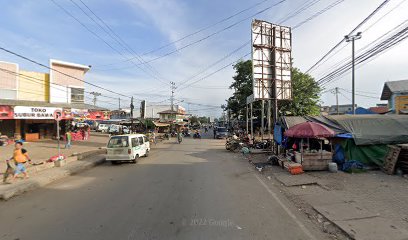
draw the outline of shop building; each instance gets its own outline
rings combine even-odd
[[[381,96],[381,100],[385,100],[388,101],[388,108],[392,113],[399,114],[408,114],[408,80],[401,80],[399,81],[393,81],[385,82],[384,85]]]
[[[85,90],[84,86],[85,74],[91,68],[84,65],[51,59],[50,64],[51,69],[49,73],[36,72],[21,70],[17,63],[0,62],[0,135],[6,135],[12,138],[33,141],[40,139],[52,138],[56,136],[56,124],[53,118],[53,114],[56,109],[64,112],[61,124],[62,133],[71,125],[71,121],[76,118],[81,119],[88,119],[97,118],[106,119],[107,114],[102,110],[107,110],[84,103],[84,94]],[[84,114],[77,114],[79,112]]]
[[[35,141],[41,139],[50,139],[56,137],[56,123],[53,117],[54,110],[59,110],[63,112],[63,119],[61,122],[61,130],[63,134],[71,125],[71,122],[75,119],[90,119],[95,120],[100,115],[104,113],[106,109],[83,103],[59,104],[22,100],[10,100],[0,99],[0,135],[5,135],[11,138],[20,139],[24,139],[27,141]],[[77,114],[80,108],[82,114]],[[72,111],[74,108],[74,114]]]

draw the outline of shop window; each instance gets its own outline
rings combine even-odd
[[[71,88],[71,102],[75,103],[76,102],[83,103],[84,101],[84,89],[82,88]]]

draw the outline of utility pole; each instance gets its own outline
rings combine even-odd
[[[251,135],[252,139],[254,136],[253,121],[253,102],[251,102],[250,105],[250,119],[251,129],[250,127],[251,131]]]
[[[171,112],[172,112],[170,116],[173,116],[174,108],[174,95],[176,87],[175,86],[175,82],[170,82],[171,96],[170,100],[171,102]],[[171,128],[172,130],[173,121],[172,117],[170,118],[171,120]],[[175,117],[176,119],[176,114]]]
[[[265,100],[261,100],[262,102],[261,118],[261,139],[264,140],[264,114],[265,104]]]
[[[96,106],[97,98],[99,96],[101,96],[101,93],[97,92],[92,92],[89,94],[93,95],[93,105]]]
[[[119,103],[118,107],[119,105],[119,111],[121,108],[120,96],[118,99],[118,105]]]
[[[171,92],[171,99],[170,97],[171,105],[171,111],[174,111],[174,95],[176,87],[175,86],[175,82],[170,82],[171,86],[170,84]]]
[[[338,87],[335,88],[336,100],[336,105],[337,115],[339,115],[339,108],[338,95],[339,91]]]
[[[361,39],[361,32],[359,32],[355,35],[347,35],[345,36],[345,40],[348,42],[352,41],[352,110],[354,116],[355,114],[355,40],[357,40]]]
[[[130,115],[131,121],[131,132],[132,134],[134,130],[133,123],[133,112],[134,108],[133,99],[133,95],[131,98],[131,102],[130,106],[131,114],[130,113],[131,117]]]
[[[271,114],[271,109],[272,105],[271,100],[268,100],[267,113],[267,120],[268,128],[269,140],[272,140],[272,128],[273,130],[272,125],[271,116],[272,112]]]

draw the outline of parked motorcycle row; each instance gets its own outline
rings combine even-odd
[[[270,149],[271,147],[271,140],[255,141],[251,144],[248,138],[239,138],[235,136],[231,136],[226,139],[225,149],[234,152],[240,151],[243,149],[242,148],[246,147],[250,149]]]

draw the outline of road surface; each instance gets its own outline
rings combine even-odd
[[[223,145],[225,140],[204,139],[200,140],[187,139],[181,144],[177,144],[174,139],[157,145],[148,158],[141,158],[137,164],[129,164],[111,165],[107,163],[77,175],[69,177],[38,190],[24,194],[6,202],[0,202],[0,240],[14,240],[39,239],[43,240],[84,239],[253,239],[325,239],[325,236],[282,196],[269,180],[255,172],[240,156],[226,151]]]

